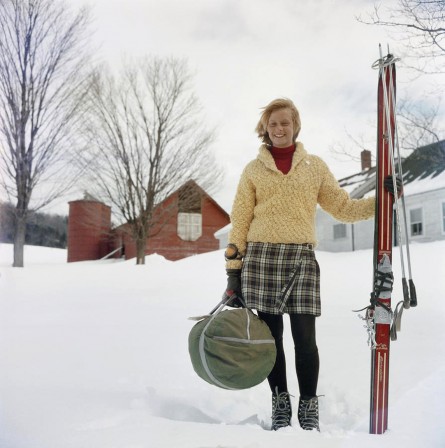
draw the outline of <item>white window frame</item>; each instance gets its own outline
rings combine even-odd
[[[185,241],[195,241],[199,239],[202,235],[202,213],[191,213],[179,212],[177,222],[177,233],[180,238]]]
[[[417,207],[412,207],[409,211],[409,230],[410,238],[424,237],[425,235],[425,227],[424,218],[423,207],[419,206]],[[413,224],[411,212],[419,210],[420,210],[420,216],[421,214],[420,221],[418,222],[414,222]],[[414,224],[418,224],[420,223],[422,227],[421,233],[419,234],[413,234],[413,226]]]

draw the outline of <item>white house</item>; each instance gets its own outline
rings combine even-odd
[[[445,239],[445,140],[437,143],[418,148],[401,163],[404,175],[404,198],[409,240],[413,242],[424,242]],[[318,250],[336,252],[373,248],[374,220],[370,220],[351,224],[340,223],[319,208],[317,212],[317,222]],[[339,184],[349,191],[351,198],[360,198],[365,196],[374,195],[375,183],[375,167],[367,167],[362,165],[362,171],[355,175],[339,180]],[[398,236],[395,230],[394,235],[394,243],[397,244]],[[394,226],[396,230],[397,217],[395,212]],[[402,228],[402,238],[404,233]]]
[[[403,160],[402,165],[404,176],[404,198],[409,238],[411,242],[424,242],[445,239],[445,140],[437,143],[418,148],[410,156]],[[337,221],[318,207],[316,221],[318,243],[317,250],[335,252],[373,248],[374,220],[364,221],[352,224],[345,224]],[[352,198],[360,198],[366,196],[373,196],[375,187],[375,167],[371,167],[369,151],[362,151],[362,171],[356,174],[339,180],[339,184],[349,192]],[[220,248],[226,248],[230,224],[214,234],[220,240]],[[395,231],[393,242],[397,244],[398,237]]]

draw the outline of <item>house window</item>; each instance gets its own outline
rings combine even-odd
[[[414,209],[410,210],[410,220],[411,236],[416,236],[423,235],[422,209],[420,208],[416,208],[418,209]]]
[[[180,238],[186,241],[195,241],[202,236],[202,221],[201,198],[201,194],[194,184],[190,183],[184,186],[179,192],[178,209],[178,220],[177,233]]]
[[[202,234],[202,215],[199,213],[183,213],[179,212],[178,215],[178,226],[177,230],[178,236],[182,239],[186,241],[196,241]]]
[[[334,240],[337,239],[346,238],[346,224],[335,224],[333,227],[333,234]]]

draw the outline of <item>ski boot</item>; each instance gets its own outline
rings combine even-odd
[[[300,397],[299,401],[298,414],[298,418],[301,428],[305,430],[311,430],[315,429],[320,432],[319,425],[319,419],[318,396],[312,397]]]
[[[272,394],[272,427],[271,429],[275,431],[281,428],[291,425],[292,411],[290,397],[289,392],[284,392],[278,393],[278,388],[276,388],[276,392]]]

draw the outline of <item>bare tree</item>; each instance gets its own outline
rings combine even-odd
[[[67,190],[75,178],[72,148],[76,146],[75,135],[86,85],[83,71],[86,66],[87,56],[85,51],[89,14],[85,8],[74,14],[62,3],[57,0],[1,0],[0,5],[0,146],[2,150],[0,156],[0,183],[9,201],[13,202],[15,207],[14,261],[12,266],[21,267],[25,264],[23,254],[26,224],[30,211],[39,209],[48,204]]]
[[[440,119],[440,99],[437,99],[435,104],[428,103],[424,104],[419,100],[404,98],[397,103],[398,143],[402,157],[408,156],[411,152],[420,147],[439,142],[445,133],[445,130]],[[347,142],[336,142],[330,146],[331,153],[340,158],[360,162],[361,157],[359,153],[363,150],[370,150],[373,155],[375,152],[375,132],[369,136],[362,135],[354,135],[346,130]],[[368,127],[371,129],[376,127],[375,122]]]
[[[387,6],[375,5],[373,11],[365,18],[361,15],[358,20],[366,24],[382,26],[388,29],[393,37],[401,43],[404,50],[403,59],[405,64],[416,71],[423,73],[443,73],[445,69],[445,2],[441,0],[398,0],[395,6]]]
[[[411,152],[420,147],[439,142],[445,133],[443,125],[440,118],[440,99],[436,99],[435,104],[431,102],[423,103],[419,100],[403,98],[398,104],[397,111],[399,127],[399,142],[401,150],[405,152]]]
[[[414,71],[417,77],[428,74],[432,75],[445,73],[445,2],[441,0],[398,0],[390,6],[375,5],[373,11],[366,15],[357,17],[360,22],[365,24],[385,27],[391,36],[400,44],[396,54],[402,58],[400,64],[404,67]],[[442,123],[441,98],[443,89],[438,88],[430,83],[421,97],[414,98],[409,90],[409,95],[398,101],[397,113],[399,130],[398,135],[402,157],[408,154],[416,148],[438,142],[443,138],[444,130]],[[351,159],[358,159],[359,153],[357,149],[372,149],[375,144],[373,138],[356,137],[347,132],[348,143],[337,143],[332,145],[330,149],[334,154]]]
[[[94,159],[87,163],[92,172],[90,185],[95,196],[103,198],[110,204],[130,230],[137,249],[137,264],[144,264],[146,243],[154,229],[159,229],[163,222],[155,222],[156,217],[158,221],[167,220],[172,212],[168,210],[155,214],[155,208],[192,178],[203,188],[209,188],[220,180],[221,174],[209,149],[213,136],[202,117],[198,101],[191,88],[191,78],[185,61],[176,59],[147,58],[133,65],[128,64],[118,79],[110,75],[96,75],[91,87],[90,104],[91,114],[87,124],[89,140],[94,147]]]

